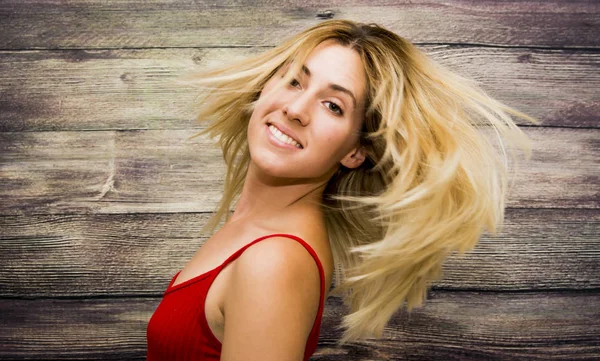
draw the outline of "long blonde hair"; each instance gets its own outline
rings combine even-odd
[[[225,67],[184,76],[185,81],[202,89],[197,99],[198,121],[210,120],[209,126],[193,137],[208,133],[212,139],[218,136],[227,169],[223,197],[202,232],[212,233],[223,218],[230,219],[229,208],[242,189],[250,159],[247,137],[247,127],[254,106],[266,81],[285,64],[293,64],[281,84],[291,81],[316,45],[330,38],[355,50],[361,57],[367,77],[367,103],[360,140],[367,152],[367,158],[359,168],[351,169],[341,166],[327,183],[322,204],[336,268],[335,287],[331,294],[340,296],[351,311],[342,319],[343,334],[337,345],[373,336],[381,337],[384,327],[396,311],[406,306],[408,310],[423,303],[430,283],[441,277],[442,263],[452,251],[464,252],[473,248],[485,230],[497,235],[503,225],[508,176],[508,160],[504,141],[520,147],[529,158],[532,144],[508,114],[539,124],[537,120],[491,98],[472,80],[453,72],[430,58],[407,40],[376,24],[366,24],[345,20],[327,20],[295,35],[276,47]],[[509,147],[516,167],[517,159],[513,147]]]

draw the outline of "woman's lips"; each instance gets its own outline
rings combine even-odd
[[[270,124],[266,124],[266,127],[265,127],[269,141],[273,144],[279,147],[289,149],[296,150],[298,151],[303,149],[299,148],[293,145],[285,143],[276,138],[271,132],[269,128]]]

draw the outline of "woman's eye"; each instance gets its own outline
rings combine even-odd
[[[293,86],[293,87],[297,87],[299,84],[299,83],[296,79],[292,79],[289,84]]]
[[[337,114],[339,115],[343,115],[343,111],[342,110],[336,103],[328,101],[327,103],[331,104],[330,105],[329,109],[333,111]]]

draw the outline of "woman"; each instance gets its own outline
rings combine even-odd
[[[325,298],[337,266],[334,294],[341,296],[351,312],[342,319],[343,335],[338,345],[372,336],[380,337],[386,322],[405,304],[409,309],[423,302],[429,282],[440,277],[441,265],[450,252],[472,249],[485,228],[495,234],[503,222],[507,169],[486,134],[495,134],[504,155],[503,138],[529,151],[529,140],[506,113],[537,121],[488,97],[475,83],[440,66],[405,39],[377,25],[330,19],[302,32],[277,47],[236,64],[190,77],[190,83],[202,87],[198,119],[212,121],[201,134],[218,137],[228,169],[223,198],[204,230],[210,235],[225,216],[225,224],[210,237],[183,269],[174,276],[148,326],[148,360],[308,360],[316,348]],[[232,202],[239,196],[232,216],[228,212]]]

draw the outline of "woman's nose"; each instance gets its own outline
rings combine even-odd
[[[290,98],[284,105],[283,110],[284,115],[291,120],[298,120],[302,125],[306,125],[310,120],[310,95],[305,92],[302,93]]]

